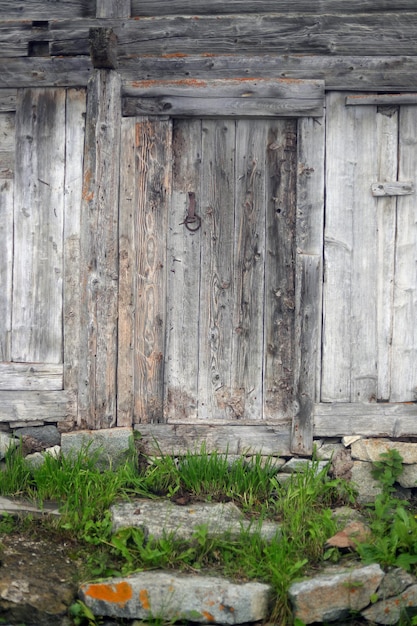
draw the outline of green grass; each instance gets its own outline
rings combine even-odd
[[[310,570],[317,567],[323,559],[325,542],[337,529],[331,513],[331,506],[348,501],[352,494],[348,486],[340,480],[329,480],[326,469],[319,471],[317,463],[312,462],[307,470],[294,475],[285,484],[280,484],[272,460],[256,456],[248,460],[243,456],[231,461],[228,455],[208,454],[204,447],[197,453],[190,453],[178,460],[162,454],[140,470],[134,454],[122,467],[100,471],[97,467],[97,457],[87,449],[72,458],[47,458],[41,467],[31,469],[18,449],[7,454],[5,471],[0,472],[0,493],[28,498],[40,504],[52,499],[60,504],[62,515],[60,519],[52,522],[62,533],[77,537],[85,566],[84,575],[90,578],[153,568],[178,568],[189,572],[208,570],[240,580],[258,580],[270,583],[275,591],[275,602],[271,619],[282,625],[293,623],[287,593],[290,584]],[[256,526],[258,519],[265,518],[279,521],[281,529],[281,540],[267,542],[257,533],[242,532],[239,537],[210,538],[205,527],[198,528],[189,542],[180,541],[169,535],[157,541],[151,538],[147,540],[139,529],[124,529],[112,535],[109,508],[114,501],[134,497],[162,497],[184,497],[207,501],[232,500],[246,513]]]

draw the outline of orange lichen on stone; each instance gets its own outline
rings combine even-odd
[[[110,584],[102,583],[93,584],[88,587],[85,594],[97,600],[101,600],[120,605],[122,608],[132,597],[132,589],[130,584],[125,581],[121,581],[123,582]]]
[[[139,599],[141,603],[143,608],[146,610],[150,610],[150,606],[149,597],[148,591],[145,589],[141,589],[139,592]]]
[[[215,620],[214,616],[210,613],[207,611],[202,611],[202,615],[206,618],[206,620],[210,622],[214,622]]]

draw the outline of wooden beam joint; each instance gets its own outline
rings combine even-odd
[[[89,29],[89,39],[91,60],[94,68],[99,69],[117,69],[118,65],[117,56],[117,37],[112,28],[93,27]]]

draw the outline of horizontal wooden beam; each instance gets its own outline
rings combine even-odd
[[[388,404],[377,403],[373,404],[323,403],[315,406],[314,415],[314,437],[338,437],[350,435],[358,435],[374,437],[398,437],[417,436],[417,404],[411,403],[400,403]]]
[[[0,390],[15,390],[19,391],[30,390],[34,391],[45,390],[63,390],[63,364],[23,363],[8,363],[2,362],[0,365]]]
[[[372,195],[376,197],[397,196],[410,195],[414,194],[415,190],[415,185],[413,181],[405,182],[394,181],[392,182],[379,182],[373,183],[371,187]]]
[[[230,0],[226,2],[220,0],[163,0],[131,0],[132,16],[183,15],[222,14],[276,12],[299,12],[315,14],[322,14],[339,12],[344,13],[381,12],[395,13],[404,10],[416,10],[415,0],[372,0],[329,0],[317,0],[313,2],[309,0],[292,0],[290,4],[287,0]]]
[[[204,16],[175,16],[117,20],[95,20],[87,19],[51,21],[49,27],[51,55],[67,55],[88,54],[88,28],[101,26],[115,29],[119,45],[119,58],[133,56],[173,54],[263,54],[274,53],[278,54],[365,55],[417,55],[417,11],[395,13],[395,19],[388,19],[384,13],[338,14],[322,14],[319,19],[313,14],[286,14],[280,13],[267,14]]]
[[[0,391],[0,423],[9,422],[31,422],[35,420],[39,420],[45,422],[57,422],[75,420],[76,408],[74,394],[67,391]]]
[[[362,91],[366,90],[375,92],[388,91],[416,92],[417,56],[398,57],[392,56],[373,57],[367,56],[338,56],[332,57],[320,55],[270,55],[179,55],[160,57],[153,56],[118,60],[118,69],[126,89],[130,83],[144,80],[223,79],[240,77],[257,78],[286,78],[302,80],[324,80],[326,90]],[[0,60],[0,90],[24,87],[60,86],[86,86],[92,71],[92,64],[88,56],[72,58],[20,58]]]
[[[126,83],[123,91],[131,97],[124,97],[123,112],[125,116],[143,115],[198,116],[216,117],[221,116],[259,117],[284,116],[290,117],[307,116],[322,116],[324,103],[324,81],[303,81],[287,79],[244,79],[213,80],[147,81]]]
[[[288,423],[274,426],[261,424],[257,425],[244,425],[240,422],[233,424],[216,423],[204,424],[185,423],[181,424],[135,424],[135,429],[141,436],[141,449],[144,454],[151,455],[169,454],[182,455],[190,451],[200,452],[202,445],[207,452],[214,452],[227,453],[232,455],[261,453],[265,455],[280,456],[290,456],[290,427]]]
[[[390,105],[417,105],[417,93],[396,93],[394,94],[357,94],[346,97],[346,106],[365,105]]]
[[[58,1],[44,0],[0,0],[0,14],[3,20],[7,19],[42,20],[83,17],[95,16],[95,3],[90,0],[62,0]]]

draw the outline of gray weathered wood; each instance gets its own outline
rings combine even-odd
[[[184,221],[190,201],[188,193],[195,193],[197,214],[204,218],[200,189],[200,180],[202,165],[202,133],[200,120],[175,120],[173,128],[173,172],[171,205],[168,219],[167,256],[167,338],[165,362],[165,419],[188,419],[197,417],[198,403],[198,365],[200,290],[200,262],[202,229],[193,234],[185,228]]]
[[[320,81],[304,81],[285,79],[240,79],[233,80],[207,80],[153,81],[133,82],[124,85],[123,93],[130,97],[124,98],[123,115],[150,114],[180,116],[208,116],[212,117],[227,116],[255,117],[286,116],[323,116],[324,92],[324,83]]]
[[[213,121],[207,120],[202,125],[201,176],[199,205],[202,216],[200,266],[199,348],[193,352],[198,358],[198,416],[204,419],[221,418],[241,418],[244,410],[243,388],[233,380],[233,308],[234,282],[233,269],[235,208],[234,199],[235,155],[237,137],[234,122],[226,120]]]
[[[414,403],[356,403],[332,403],[316,405],[314,419],[314,437],[335,437],[347,435],[359,435],[379,437],[404,437],[417,435],[417,409]]]
[[[92,71],[92,66],[91,61],[88,57],[68,58],[43,58],[35,57],[31,58],[0,59],[0,90],[5,89],[27,87],[37,87],[86,86]]]
[[[205,451],[210,453],[215,451],[232,455],[261,453],[265,455],[280,456],[290,456],[288,424],[278,426],[266,425],[249,425],[239,422],[232,424],[225,424],[222,420],[207,425],[191,423],[173,424],[154,424],[136,425],[135,430],[141,434],[141,450],[144,454],[158,456],[162,454],[184,455],[188,452],[200,452],[204,446]]]
[[[14,113],[0,113],[0,178],[4,179],[13,178],[15,166],[15,117]]]
[[[14,241],[12,330],[11,361],[62,363],[62,292],[65,153],[65,89],[40,90],[23,90],[19,93],[16,116],[16,156],[14,222]]]
[[[123,123],[123,138],[126,142],[127,154],[122,160],[124,172],[122,179],[120,246],[120,291],[122,299],[120,303],[119,376],[121,383],[119,405],[121,413],[118,419],[118,425],[136,422],[159,422],[163,420],[165,332],[166,280],[166,234],[170,193],[171,137],[171,122],[142,119],[137,119],[134,124]]]
[[[64,388],[76,391],[78,387],[78,376],[81,290],[80,279],[80,244],[81,202],[83,167],[83,153],[85,129],[86,94],[85,89],[68,89],[66,95],[66,140],[65,144],[66,156],[64,210],[64,258],[63,301],[64,367]]]
[[[90,0],[15,0],[0,0],[0,15],[5,19],[36,20],[44,20],[81,17],[94,16],[95,3]]]
[[[385,105],[392,106],[404,104],[417,104],[417,93],[399,93],[391,94],[359,94],[351,95],[346,97],[346,106],[371,105]]]
[[[415,401],[417,396],[417,375],[415,366],[417,354],[417,230],[415,197],[410,195],[397,197],[397,213],[393,321],[392,348],[392,378],[391,401]],[[398,177],[404,179],[410,179],[415,177],[417,169],[417,108],[413,106],[403,106],[400,113],[399,146],[398,145],[399,160]]]
[[[0,390],[13,390],[17,391],[32,390],[34,391],[39,390],[59,390],[63,389],[63,368],[62,364],[10,363],[0,363]]]
[[[92,61],[93,67],[97,69],[116,69],[118,65],[117,58],[117,38],[112,29],[100,28],[90,28],[89,36],[90,44],[90,54]]]
[[[116,422],[117,319],[118,307],[118,217],[120,126],[121,118],[120,77],[112,70],[97,70],[88,88],[81,214],[81,295],[79,385],[79,418],[81,423],[91,428],[101,428],[114,426]]]
[[[322,293],[322,261],[324,218],[324,174],[325,152],[325,121],[308,118],[303,118],[298,121],[297,162],[297,180],[296,247],[295,350],[294,386],[296,395],[296,406],[292,422],[291,448],[294,453],[303,454],[311,454],[313,441],[313,410],[314,404],[320,396]]]
[[[31,422],[38,418],[40,420],[46,423],[53,423],[65,421],[71,422],[75,419],[76,408],[74,394],[67,391],[0,391],[0,423],[25,422]]]
[[[119,42],[119,54],[125,57],[147,55],[212,53],[223,54],[254,54],[271,53],[280,54],[375,55],[376,51],[381,55],[415,55],[417,49],[415,35],[417,24],[417,12],[403,12],[396,13],[395,20],[387,21],[385,14],[366,13],[342,15],[322,14],[319,21],[314,14],[269,14],[201,16],[197,20],[192,16],[142,18],[138,20],[66,20],[50,22],[51,52],[52,56],[61,55],[88,54],[88,31],[91,26],[106,26],[114,28]]]
[[[9,361],[11,357],[12,292],[13,252],[13,199],[14,193],[13,180],[0,178],[0,213],[1,217],[0,226],[0,247],[2,251],[2,261],[0,267],[0,361]]]
[[[352,0],[348,2],[344,0],[318,0],[312,4],[309,0],[295,0],[289,4],[287,0],[234,0],[230,0],[226,3],[222,0],[179,0],[132,0],[132,16],[182,15],[187,15],[249,13],[275,13],[298,12],[315,14],[338,13],[350,13],[379,12],[394,13],[405,10],[413,11],[416,7],[414,0],[397,0],[395,4],[388,0]]]
[[[11,112],[16,110],[16,105],[17,89],[0,89],[0,113],[7,112]]]
[[[269,129],[266,157],[266,203],[267,209],[265,258],[266,262],[265,275],[265,325],[264,348],[265,352],[264,387],[264,419],[272,418],[281,419],[292,416],[294,411],[294,352],[295,326],[294,322],[295,300],[295,269],[294,265],[295,247],[297,124],[297,120],[279,121]]]
[[[391,182],[381,182],[373,183],[371,187],[372,195],[377,197],[410,195],[415,193],[415,184],[413,181],[405,182],[393,181]]]
[[[326,81],[326,90],[375,91],[406,91],[415,92],[415,76],[417,69],[417,56],[390,56],[381,54],[381,56],[335,56],[311,54],[302,55],[286,54],[232,54],[224,55],[211,52],[203,55],[176,53],[159,57],[140,57],[132,59],[119,59],[119,67],[125,83],[148,79],[169,80],[183,78],[187,80],[191,77],[196,79],[246,77],[253,77],[307,79],[320,79]]]
[[[131,13],[131,0],[96,0],[96,18],[121,18],[130,17]]]

